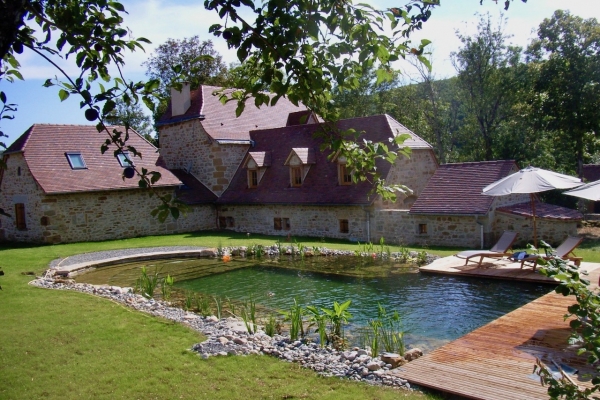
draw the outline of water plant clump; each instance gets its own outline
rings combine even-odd
[[[159,273],[156,267],[153,273],[149,273],[145,265],[141,269],[141,275],[136,281],[135,290],[140,293],[147,298],[151,298],[154,296],[154,292],[157,287],[159,283]]]
[[[406,333],[403,327],[401,318],[397,310],[389,314],[381,304],[378,304],[378,308],[377,317],[368,321],[368,325],[360,331],[360,342],[362,346],[371,348],[372,355],[377,356],[382,350],[389,353],[396,353],[402,356],[406,353],[405,336]]]

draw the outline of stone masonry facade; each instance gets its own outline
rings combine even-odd
[[[218,218],[228,224],[226,228],[241,232],[257,233],[270,235],[291,236],[306,236],[336,238],[363,241],[367,241],[367,232],[368,210],[359,207],[303,206],[305,205],[291,206],[284,205],[242,206],[219,206],[217,210]],[[347,232],[341,232],[341,221],[347,221]],[[276,219],[280,219],[281,225],[276,224]],[[275,228],[280,226],[280,230]]]
[[[168,169],[180,169],[187,170],[210,190],[219,196],[225,191],[243,159],[250,146],[246,144],[220,144],[206,133],[201,124],[199,118],[187,121],[163,126],[160,131],[160,153]]]
[[[378,209],[399,209],[408,210],[414,201],[421,193],[429,180],[433,175],[437,167],[437,162],[433,151],[429,149],[424,150],[418,149],[412,151],[410,158],[400,156],[393,165],[388,175],[387,182],[394,184],[401,184],[406,186],[412,190],[412,194],[407,193],[406,195],[398,193],[397,202],[382,201],[377,198],[374,205]]]

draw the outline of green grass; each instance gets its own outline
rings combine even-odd
[[[179,245],[224,246],[259,244],[273,244],[277,239],[273,237],[216,232],[150,237],[100,242],[39,246],[30,245],[0,246],[0,265],[6,275],[0,277],[0,375],[0,399],[56,398],[116,398],[167,399],[177,398],[236,399],[275,399],[290,398],[313,399],[406,399],[442,398],[431,394],[411,393],[319,376],[311,371],[265,356],[212,358],[203,360],[189,350],[194,343],[203,340],[202,336],[184,326],[137,312],[105,299],[70,291],[45,290],[26,285],[32,278],[27,272],[41,273],[52,259],[80,253],[125,248]],[[354,250],[358,245],[340,241],[295,238],[305,245]]]

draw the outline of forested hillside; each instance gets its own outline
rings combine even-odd
[[[502,30],[503,21],[493,21],[489,15],[481,17],[477,34],[470,36],[459,36],[462,44],[452,55],[457,75],[449,79],[435,80],[423,65],[415,65],[419,78],[402,85],[402,76],[398,73],[394,82],[377,86],[374,74],[367,74],[354,91],[336,94],[336,103],[342,107],[344,118],[382,113],[388,113],[432,144],[440,162],[475,161],[503,159],[515,159],[521,167],[531,165],[575,175],[581,174],[582,164],[600,162],[598,137],[600,118],[600,26],[595,19],[585,20],[560,9],[549,19],[544,20],[538,29],[537,36],[525,49],[508,45],[508,38]]]

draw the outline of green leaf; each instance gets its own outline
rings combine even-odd
[[[70,93],[63,89],[62,88],[59,92],[59,97],[61,101],[67,100],[66,99],[69,97]]]

